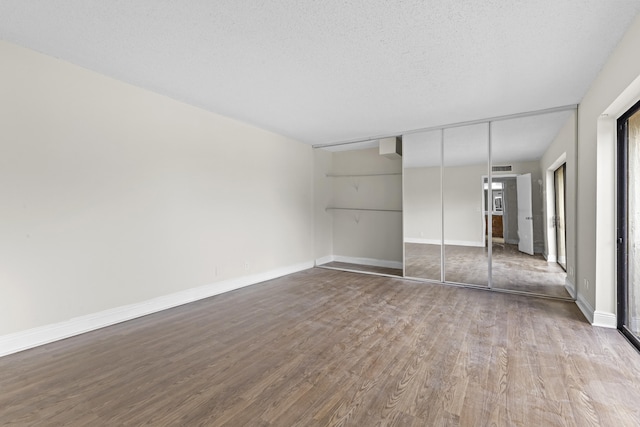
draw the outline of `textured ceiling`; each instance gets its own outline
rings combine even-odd
[[[75,0],[0,0],[0,34],[1,38],[200,107],[268,129],[308,143],[325,143],[398,133],[407,130],[578,103],[640,8],[640,0],[395,0],[215,0],[139,0],[135,1]]]

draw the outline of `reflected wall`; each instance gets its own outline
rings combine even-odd
[[[442,281],[442,225],[441,160],[442,130],[407,135],[403,137],[403,210],[405,265],[405,276],[437,281]]]
[[[479,125],[459,127],[444,130],[443,157],[443,197],[444,253],[444,281],[485,286],[489,286],[488,269],[488,254],[484,234],[486,226],[483,211],[483,177],[488,172],[489,148],[488,123]]]

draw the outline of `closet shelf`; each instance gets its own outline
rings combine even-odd
[[[402,212],[402,210],[400,209],[383,209],[361,208],[339,207],[328,207],[324,209],[327,210],[339,210],[360,211],[365,211],[386,212]]]
[[[402,175],[401,171],[396,173],[379,173],[357,174],[332,174],[328,173],[327,172],[326,177],[360,177],[381,176],[385,176]]]

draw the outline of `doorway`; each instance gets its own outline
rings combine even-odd
[[[618,328],[634,345],[640,349],[640,101],[618,119],[617,127],[618,135],[618,184],[617,205],[618,215],[617,240],[617,283],[618,287],[617,318]]]
[[[553,217],[553,223],[556,233],[556,246],[557,262],[565,272],[567,268],[566,245],[566,186],[565,182],[566,170],[566,164],[563,164],[554,171],[555,211]]]

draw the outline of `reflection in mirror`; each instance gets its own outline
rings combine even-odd
[[[403,171],[404,179],[403,212],[405,258],[405,276],[438,281],[442,281],[441,268],[442,214],[441,195],[441,148],[442,130],[403,135]]]
[[[443,181],[444,265],[445,271],[444,280],[448,282],[488,286],[488,253],[485,237],[485,217],[483,207],[483,177],[487,175],[489,146],[488,123],[469,126],[452,128],[444,130]]]
[[[575,127],[573,110],[555,113],[501,121],[492,124],[492,187],[501,193],[502,209],[498,211],[495,204],[490,205],[492,212],[492,287],[497,288],[521,291],[550,296],[571,298],[565,287],[567,256],[572,255],[566,244],[567,195],[568,188],[565,177],[565,170],[573,170],[573,148],[575,144]]]
[[[401,151],[395,149],[401,145],[400,139],[390,138],[392,152],[387,151],[388,144],[381,149],[378,140],[315,149],[315,186],[314,190],[316,209],[316,265],[329,268],[389,275],[402,276],[402,166]]]

